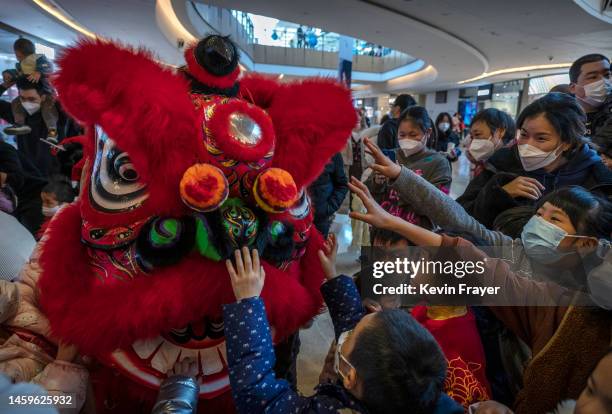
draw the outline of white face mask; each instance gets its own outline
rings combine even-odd
[[[402,149],[405,156],[409,156],[415,154],[419,152],[423,149],[424,145],[422,141],[417,141],[409,139],[401,139],[403,140],[399,140],[399,145],[401,149]]]
[[[29,115],[32,115],[40,110],[40,103],[28,102],[23,102],[22,100],[22,105],[23,107]]]
[[[43,216],[48,217],[52,217],[56,214],[60,207],[59,204],[58,206],[52,207],[47,207],[43,206],[42,208],[42,212]]]
[[[528,144],[522,144],[517,146],[523,168],[527,171],[533,171],[547,166],[554,162],[561,155],[562,151],[557,152],[560,146],[549,152],[542,151],[538,148]]]
[[[445,132],[449,130],[450,128],[450,123],[446,122],[443,122],[438,124],[438,129],[439,127],[440,131]]]
[[[468,149],[469,153],[477,161],[482,161],[488,159],[495,151],[495,145],[492,140],[492,138],[488,139],[473,139]]]
[[[608,96],[612,94],[612,81],[605,79],[601,79],[598,81],[594,82],[584,85],[585,97],[580,99],[588,104],[593,107],[600,107],[606,100]]]

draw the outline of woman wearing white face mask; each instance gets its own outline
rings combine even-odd
[[[486,164],[489,158],[499,149],[515,138],[516,132],[516,127],[513,119],[507,114],[495,108],[488,108],[477,113],[472,120],[470,130],[470,141],[466,155],[472,164],[470,172],[472,178],[481,174],[486,168]]]
[[[607,195],[612,194],[612,174],[606,167],[599,156],[584,142],[584,113],[573,96],[561,93],[550,93],[527,106],[521,113],[517,121],[520,134],[515,146],[500,149],[489,159],[486,171],[472,180],[463,195],[456,200],[475,218],[486,226],[491,228],[496,217],[502,212],[514,207],[534,205],[542,196],[556,189],[572,185],[579,185],[591,190],[596,190]]]
[[[503,294],[497,298],[496,305],[506,304],[519,306],[489,306],[498,320],[528,345],[533,356],[524,369],[522,386],[515,400],[514,408],[518,414],[537,414],[552,411],[560,400],[577,398],[586,386],[591,369],[607,351],[610,345],[612,322],[608,313],[596,308],[574,305],[574,291],[550,278],[546,281],[533,281],[520,269],[514,269],[513,257],[504,256],[501,260],[488,256],[468,241],[461,238],[434,233],[392,216],[379,206],[360,182],[352,181],[349,187],[363,200],[367,214],[351,213],[351,217],[363,220],[378,228],[393,230],[417,246],[443,247],[452,251],[450,257],[437,257],[462,262],[485,263],[483,272],[479,277],[482,286],[502,286]],[[473,229],[477,236],[502,243],[519,254],[521,249],[528,256],[535,252],[534,257],[550,259],[548,254],[541,255],[541,249],[546,249],[558,258],[556,265],[569,267],[570,256],[566,254],[572,248],[585,250],[593,248],[597,238],[609,238],[612,231],[612,207],[609,202],[596,197],[579,187],[557,190],[544,201],[521,239],[513,240],[502,234],[490,231],[475,222]],[[404,168],[400,168],[378,156],[376,170],[387,175],[402,188],[409,188],[401,194],[424,210],[437,209],[449,201],[426,182]],[[421,189],[429,187],[428,195],[412,196],[416,187]],[[461,220],[470,221],[464,211]],[[548,302],[553,306],[537,306]],[[413,285],[421,283],[418,276]],[[451,215],[453,211],[447,209],[446,214]],[[575,264],[572,273],[579,269]],[[455,218],[462,214],[456,211]]]
[[[452,179],[452,171],[450,163],[444,154],[427,147],[427,142],[435,139],[435,132],[432,121],[424,107],[414,106],[408,108],[402,112],[398,121],[398,140],[400,148],[395,150],[395,156],[398,164],[414,171],[439,189],[448,194]],[[395,215],[413,223],[428,227],[432,224],[420,217],[415,215],[410,205],[403,202],[397,197],[397,192],[389,188],[386,180],[381,184],[373,180],[368,180],[367,184],[374,193],[385,193],[383,206]]]

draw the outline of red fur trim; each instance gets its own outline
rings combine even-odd
[[[272,165],[287,170],[294,178],[299,191],[309,184],[320,174],[332,155],[340,151],[345,145],[356,120],[356,115],[351,100],[350,91],[336,81],[321,79],[314,79],[296,83],[283,85],[276,93],[273,102],[268,111],[273,121],[277,137]]]
[[[41,308],[49,320],[53,336],[76,345],[85,354],[99,355],[132,344],[135,340],[155,336],[172,328],[183,326],[206,315],[216,316],[221,314],[221,305],[235,300],[224,263],[210,261],[194,253],[173,267],[160,269],[147,276],[140,276],[128,282],[95,287],[86,247],[80,241],[81,222],[78,208],[72,205],[64,208],[51,222],[47,231],[48,239],[42,249],[40,261],[42,272],[39,282]],[[319,287],[323,279],[323,273],[316,253],[322,244],[321,235],[313,232],[305,256],[287,271],[282,271],[265,263],[266,281],[262,294],[271,324],[275,327],[280,338],[293,332],[310,320],[320,309],[322,303]]]
[[[269,108],[273,101],[275,94],[281,85],[277,80],[277,78],[257,73],[250,72],[241,77],[239,94],[241,98],[260,107],[265,109]]]
[[[274,129],[270,117],[261,109],[255,106],[239,100],[232,100],[227,103],[216,105],[213,116],[209,121],[207,126],[210,130],[216,146],[225,153],[226,157],[235,160],[247,162],[254,162],[260,160],[271,150],[274,145],[275,138]],[[245,114],[252,118],[260,127],[262,136],[261,140],[256,146],[248,146],[241,143],[230,135],[230,129],[229,116],[234,112],[240,112]]]
[[[65,52],[59,61],[60,71],[55,82],[63,106],[74,116],[88,126],[90,139],[93,143],[93,125],[100,125],[117,144],[119,148],[128,153],[140,175],[142,181],[148,184],[149,197],[141,207],[127,215],[117,214],[104,214],[89,210],[90,217],[96,217],[101,225],[123,224],[156,213],[180,215],[187,210],[179,198],[179,183],[184,171],[194,163],[207,161],[208,156],[201,142],[199,127],[202,115],[196,112],[188,95],[189,87],[186,80],[155,63],[148,52],[120,46],[110,42],[83,40]]]
[[[194,53],[194,50],[197,44],[195,44],[185,49],[184,55],[190,74],[196,78],[199,81],[205,85],[224,89],[231,88],[234,84],[240,73],[240,68],[238,65],[230,74],[223,76],[216,76],[210,73],[204,68],[197,63]]]

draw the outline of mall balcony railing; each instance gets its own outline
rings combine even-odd
[[[196,2],[191,2],[192,9],[197,15],[203,24],[220,33],[229,34],[242,50],[250,56],[255,63],[321,68],[337,70],[338,64],[338,41],[340,36],[336,33],[324,32],[303,27],[304,38],[299,42],[297,27],[288,27],[274,30],[266,35],[271,37],[266,42],[274,45],[262,45],[260,39],[255,38],[253,23],[246,13]],[[356,39],[353,48],[353,70],[366,72],[381,73],[406,65],[414,61],[413,57],[400,52],[364,41]]]

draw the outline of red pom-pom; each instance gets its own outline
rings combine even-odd
[[[284,211],[293,205],[297,198],[297,189],[292,176],[285,170],[278,168],[270,168],[260,174],[256,179],[253,191],[254,197],[258,205],[264,210],[271,213],[278,213]]]
[[[211,211],[216,209],[227,199],[229,192],[229,186],[226,177],[218,168],[208,164],[195,164],[188,169],[184,174],[180,184],[180,192],[182,200],[191,208],[198,211]]]

